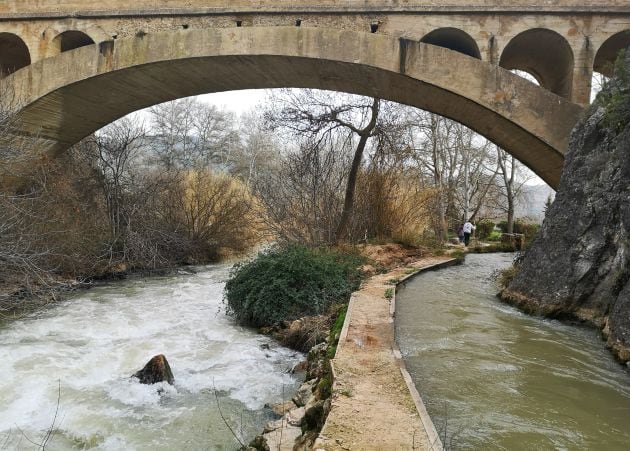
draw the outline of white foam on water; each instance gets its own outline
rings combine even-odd
[[[159,442],[152,434],[156,427],[185,432],[179,423],[199,409],[207,415],[211,398],[207,393],[215,389],[234,400],[227,404],[243,403],[238,409],[261,410],[265,404],[281,401],[283,386],[294,386],[297,380],[285,370],[304,357],[293,351],[276,346],[267,338],[235,325],[220,310],[227,267],[209,267],[194,275],[128,281],[110,284],[79,293],[74,298],[37,315],[7,325],[0,334],[0,440],[17,427],[34,437],[39,437],[50,425],[56,411],[59,383],[61,387],[59,420],[68,440],[102,438],[96,449],[135,449],[144,437]],[[129,377],[157,353],[166,355],[176,379],[174,388],[165,383],[150,386],[143,385]]]

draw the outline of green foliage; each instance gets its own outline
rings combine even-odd
[[[388,299],[388,300],[393,298],[394,294],[394,289],[392,288],[387,288],[384,293],[385,298]]]
[[[488,241],[500,241],[502,233],[499,231],[495,230],[485,239]]]
[[[329,337],[329,345],[326,352],[326,356],[329,360],[335,358],[339,338],[345,321],[347,310],[347,305],[340,309],[338,317],[333,325],[330,330]]]
[[[239,324],[259,327],[279,324],[284,321],[293,320],[306,315],[317,315],[323,313],[334,303],[347,302],[351,293],[359,287],[362,274],[359,268],[364,261],[363,257],[342,253],[327,249],[314,249],[294,245],[285,247],[276,247],[260,254],[254,260],[241,264],[235,265],[225,286],[224,301],[227,305],[227,313],[234,317]]]
[[[480,220],[476,225],[476,229],[475,233],[478,239],[482,240],[486,240],[490,236],[494,230],[495,224],[492,220]]]
[[[523,234],[527,243],[533,238],[540,228],[540,224],[536,224],[527,222],[521,219],[514,220],[513,233]],[[507,221],[501,221],[498,226],[503,233],[507,233]]]
[[[459,249],[456,249],[449,253],[448,256],[453,258],[461,262],[463,262],[465,259],[466,252]]]
[[[604,107],[606,111],[604,121],[607,127],[618,133],[625,129],[630,122],[630,68],[626,67],[625,62],[627,50],[620,51],[620,53],[615,64],[613,77],[610,81],[606,82],[603,89],[596,99],[597,104]]]
[[[317,386],[317,390],[319,391],[320,399],[326,399],[330,397],[332,393],[332,384],[329,378],[325,376],[323,377],[322,377]]]

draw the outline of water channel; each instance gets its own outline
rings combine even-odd
[[[514,450],[553,449],[628,450],[630,446],[630,372],[612,358],[596,330],[526,315],[497,300],[493,272],[512,263],[512,254],[467,255],[464,265],[421,274],[398,291],[396,320],[397,338],[408,368],[434,422],[449,449],[497,449]]]
[[[264,405],[289,399],[299,381],[286,370],[304,357],[274,344],[270,339],[236,326],[220,310],[222,293],[229,266],[220,265],[202,268],[196,273],[110,283],[77,293],[68,300],[25,318],[6,322],[0,326],[0,449],[39,449],[31,442],[40,443],[55,416],[58,401],[57,430],[46,450],[88,449],[103,450],[163,450],[236,449],[238,444],[224,423],[218,408],[237,434],[250,438],[259,433],[271,417]],[[173,388],[165,383],[159,387],[142,385],[128,376],[141,368],[154,354],[164,353],[169,361],[176,380]]]

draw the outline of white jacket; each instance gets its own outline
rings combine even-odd
[[[469,222],[466,222],[463,226],[463,232],[466,233],[473,233],[471,232],[477,228],[471,223]]]

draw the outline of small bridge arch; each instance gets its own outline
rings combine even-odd
[[[581,113],[581,107],[530,83],[504,69],[445,48],[385,35],[319,28],[293,27],[240,28],[183,30],[162,33],[139,34],[134,37],[84,46],[37,62],[0,81],[0,89],[13,89],[20,103],[19,114],[22,134],[37,136],[53,151],[62,151],[103,126],[133,111],[173,99],[205,93],[243,89],[289,87],[327,89],[383,98],[434,112],[462,123],[503,147],[528,166],[554,188],[558,185],[570,131]]]

